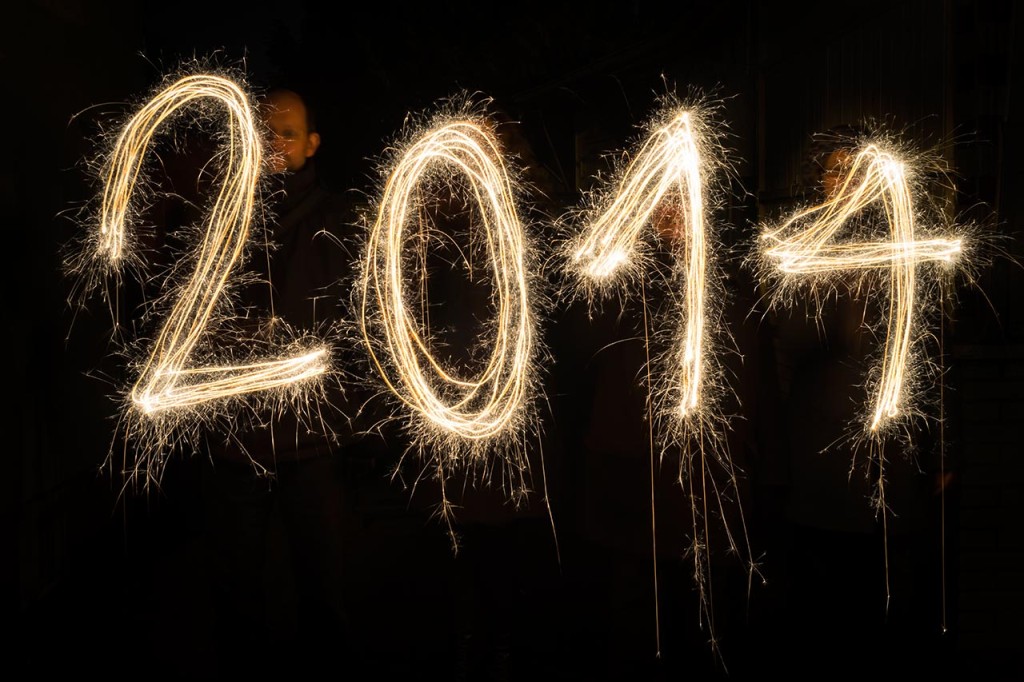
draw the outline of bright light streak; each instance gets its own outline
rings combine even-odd
[[[243,367],[229,366],[184,370],[177,372],[177,377],[166,376],[167,387],[155,397],[146,391],[139,395],[133,391],[133,399],[143,412],[150,414],[163,410],[192,407],[207,401],[222,400],[227,395],[265,391],[316,377],[325,371],[328,351],[322,348],[292,357],[247,365]],[[187,382],[190,375],[212,376],[218,373],[228,375],[222,380],[206,380],[201,383]],[[186,391],[175,391],[175,385],[184,381],[187,387]],[[241,378],[237,375],[243,370],[246,374]]]
[[[836,191],[821,204],[797,212],[776,228],[764,232],[761,237],[762,258],[786,277],[810,277],[813,282],[833,278],[840,272],[888,270],[889,311],[884,352],[868,424],[869,431],[874,433],[900,414],[907,397],[904,393],[914,334],[915,316],[920,307],[916,267],[925,262],[952,263],[959,258],[963,249],[962,239],[932,238],[916,239],[917,214],[912,186],[913,171],[908,162],[879,142],[868,142],[857,150]],[[879,202],[883,206],[890,237],[887,241],[872,240],[875,224],[857,225],[865,209]],[[837,242],[840,231],[852,227],[855,233],[847,241]]]
[[[668,201],[682,219],[682,227],[670,239],[681,242],[682,246],[676,246],[685,276],[682,317],[685,321],[678,353],[679,414],[684,418],[699,411],[701,404],[706,313],[705,308],[707,258],[707,233],[701,143],[699,136],[700,123],[695,112],[684,109],[676,113],[667,123],[653,131],[624,172],[609,202],[589,225],[581,239],[572,246],[572,264],[578,275],[600,285],[629,265],[637,251],[642,232],[653,222],[656,210]]]

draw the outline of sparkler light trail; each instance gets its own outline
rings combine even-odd
[[[681,396],[678,409],[683,419],[698,411],[701,404],[705,310],[707,254],[702,156],[697,131],[700,125],[695,111],[682,110],[649,136],[622,177],[610,202],[593,222],[573,249],[572,259],[581,277],[585,277],[601,286],[632,261],[642,232],[654,219],[656,209],[665,202],[673,202],[673,209],[685,218],[679,235],[683,245],[680,252],[685,278],[684,333],[679,353],[678,390]]]
[[[905,394],[915,330],[915,322],[923,304],[917,281],[917,267],[926,263],[950,264],[956,261],[964,250],[963,239],[930,237],[918,240],[916,231],[919,210],[914,198],[915,168],[890,147],[881,141],[868,141],[856,149],[836,191],[822,203],[797,212],[776,228],[764,230],[760,239],[761,255],[765,268],[775,269],[783,278],[782,287],[798,278],[807,278],[813,283],[836,278],[842,272],[864,273],[887,269],[889,309],[884,349],[867,426],[870,434],[877,434],[902,413],[908,398]],[[865,209],[880,202],[889,230],[889,241],[876,241],[872,233],[875,223],[864,219]],[[851,234],[846,240],[836,241],[844,228]]]
[[[141,458],[160,468],[165,459],[159,452],[183,423],[202,421],[232,403],[252,398],[270,404],[298,398],[304,387],[314,392],[331,366],[330,351],[315,338],[297,339],[282,322],[275,327],[286,332],[271,341],[242,338],[241,331],[222,324],[232,291],[232,274],[243,259],[249,238],[263,159],[261,134],[246,92],[234,81],[221,75],[198,73],[182,77],[163,88],[135,113],[122,129],[105,166],[98,229],[92,243],[92,261],[107,272],[116,272],[137,257],[130,249],[133,200],[141,179],[143,164],[156,132],[169,124],[182,109],[214,106],[227,113],[223,147],[217,159],[224,164],[221,180],[206,217],[193,257],[190,277],[164,296],[173,302],[129,393],[127,426],[151,441],[140,444]],[[131,472],[158,476],[144,460]]]
[[[717,412],[717,394],[724,386],[721,367],[713,352],[719,329],[712,329],[708,321],[720,317],[713,301],[721,301],[713,261],[715,242],[709,219],[708,188],[724,165],[725,151],[717,144],[718,134],[708,123],[707,108],[682,105],[673,100],[666,103],[641,145],[608,189],[595,199],[581,221],[586,225],[581,236],[570,241],[566,254],[567,267],[581,290],[590,295],[608,293],[614,286],[621,290],[625,279],[641,279],[639,289],[646,292],[643,279],[652,239],[645,239],[645,234],[666,238],[675,258],[671,277],[666,276],[671,304],[656,323],[661,328],[672,329],[671,349],[663,353],[653,374],[648,344],[648,384],[651,413],[652,523],[654,502],[655,440],[662,456],[672,445],[681,447],[678,482],[689,496],[693,525],[691,543],[695,580],[700,594],[701,618],[706,617],[714,641],[709,552],[709,505],[716,505],[730,551],[740,552],[725,510],[727,490],[736,490],[737,474],[725,441],[723,417]],[[644,336],[647,340],[647,300],[644,292]],[[724,482],[711,474],[712,465],[724,475]],[[745,522],[740,508],[739,521],[746,542]],[[757,569],[749,563],[751,579]]]
[[[479,464],[488,469],[493,458],[502,457],[515,495],[526,491],[529,466],[523,448],[523,430],[532,427],[531,405],[536,372],[535,359],[540,349],[535,330],[527,238],[517,212],[517,188],[503,159],[497,138],[484,120],[461,116],[444,119],[412,140],[389,171],[368,236],[361,284],[360,327],[371,363],[389,390],[407,409],[406,420],[422,452],[430,450],[443,489],[447,464]],[[475,214],[483,250],[487,254],[495,315],[484,334],[491,350],[475,377],[459,376],[431,351],[431,340],[413,282],[426,282],[420,258],[410,258],[410,246],[425,244],[431,225],[420,213],[438,199],[461,192],[480,210]],[[442,511],[447,513],[448,503],[444,498]]]

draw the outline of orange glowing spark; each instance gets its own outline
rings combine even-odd
[[[857,150],[835,193],[820,204],[797,212],[775,229],[765,230],[760,239],[761,257],[786,277],[811,277],[813,281],[830,278],[843,271],[873,271],[888,269],[889,309],[885,347],[868,426],[870,432],[875,433],[901,414],[902,405],[909,399],[904,394],[914,332],[915,316],[921,304],[918,298],[917,267],[923,263],[953,263],[961,256],[964,240],[938,237],[916,239],[916,202],[911,189],[914,171],[908,162],[880,142],[867,142]],[[869,205],[882,204],[891,239],[884,241],[870,241],[869,225],[847,241],[837,242],[836,238],[844,227],[850,227]]]

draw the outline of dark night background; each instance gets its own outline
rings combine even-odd
[[[1019,260],[1024,253],[1024,194],[1018,162],[1024,139],[1020,6],[1010,0],[903,0],[825,3],[708,2],[588,4],[436,2],[343,9],[342,3],[299,1],[267,11],[243,3],[21,0],[5,7],[5,38],[0,43],[9,160],[0,178],[9,238],[8,429],[13,441],[0,480],[4,548],[0,565],[7,668],[38,676],[68,673],[118,678],[209,679],[213,669],[194,458],[173,460],[160,492],[119,498],[117,479],[100,470],[114,424],[109,385],[90,374],[117,371],[109,340],[109,317],[98,302],[73,321],[59,251],[78,228],[68,216],[93,190],[81,161],[96,153],[94,133],[185,59],[210,56],[245,68],[255,88],[286,81],[309,94],[317,106],[324,141],[318,165],[331,185],[356,197],[373,189],[373,163],[407,117],[462,89],[484,93],[521,125],[555,207],[574,207],[610,154],[633,141],[661,93],[699,88],[720,95],[737,162],[733,187],[719,214],[728,245],[741,248],[759,218],[772,216],[803,191],[801,162],[813,133],[863,118],[884,119],[918,145],[939,145],[957,176],[956,209],[985,228],[1009,237],[1002,245]],[[726,671],[707,645],[683,554],[687,524],[672,522],[682,492],[665,485],[659,551],[663,658],[655,660],[646,450],[603,457],[592,446],[589,402],[604,376],[576,335],[590,333],[579,309],[554,307],[543,331],[555,354],[550,420],[560,446],[549,455],[562,560],[558,567],[546,518],[535,511],[495,532],[516,581],[504,596],[511,679],[745,679],[756,676],[829,677],[853,670],[947,679],[1024,680],[1024,456],[1024,314],[1021,267],[1000,256],[982,271],[976,288],[964,288],[945,328],[947,452],[955,480],[944,498],[947,632],[941,635],[937,496],[915,538],[892,539],[890,548],[920,547],[910,579],[897,578],[888,618],[878,589],[877,555],[864,562],[874,573],[851,577],[851,566],[820,566],[823,604],[832,592],[874,595],[878,618],[825,633],[841,643],[834,658],[819,657],[804,633],[817,627],[789,589],[800,572],[781,505],[786,484],[769,473],[770,445],[755,438],[741,460],[751,540],[767,581],[747,594],[742,569],[725,558],[714,560],[716,626]],[[442,526],[383,476],[386,462],[359,461],[350,468],[350,586],[359,648],[323,674],[351,679],[452,677],[456,654],[452,613],[463,554],[452,556]],[[287,568],[272,559],[270,612],[280,639],[267,643],[268,658],[295,633]],[[635,335],[628,313],[617,326],[609,310],[591,333],[606,342]],[[737,307],[756,305],[753,281],[737,270],[729,285]],[[737,340],[765,338],[770,323],[738,314]],[[759,366],[741,373],[743,394],[762,395]],[[757,424],[769,410],[755,399],[747,422]]]

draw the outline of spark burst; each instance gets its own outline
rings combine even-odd
[[[917,269],[924,264],[953,265],[964,251],[964,238],[917,237],[917,227],[923,208],[915,199],[914,185],[919,182],[919,171],[888,142],[877,140],[860,143],[833,194],[820,204],[798,211],[774,228],[764,229],[759,242],[763,270],[776,272],[777,292],[783,292],[798,281],[810,283],[811,288],[834,281],[845,273],[865,274],[889,271],[880,277],[887,285],[889,305],[884,350],[872,391],[874,396],[865,425],[870,435],[878,436],[904,413],[910,398],[907,392],[917,321],[928,300],[919,287]],[[890,239],[878,242],[875,215],[866,216],[866,208],[881,204]],[[837,241],[845,229],[847,238]]]
[[[236,269],[245,258],[263,163],[262,129],[255,119],[248,95],[235,80],[218,74],[194,73],[170,82],[141,107],[121,129],[102,171],[103,188],[98,228],[88,236],[85,251],[70,267],[86,279],[85,291],[95,282],[142,262],[133,248],[132,219],[138,210],[134,198],[144,183],[143,165],[157,132],[173,123],[184,108],[197,109],[206,114],[216,111],[227,128],[217,160],[223,165],[219,183],[187,266],[174,269],[189,274],[167,292],[151,310],[168,309],[154,340],[138,342],[150,345],[147,358],[137,364],[137,379],[127,393],[119,428],[137,449],[134,461],[122,467],[129,481],[160,482],[169,451],[176,442],[196,440],[201,425],[229,419],[242,407],[283,409],[287,404],[298,406],[313,394],[322,394],[324,377],[331,369],[331,352],[319,338],[295,333],[283,320],[275,319],[255,337],[230,324],[230,299],[240,276]]]
[[[422,457],[431,463],[442,488],[441,513],[451,526],[450,505],[443,488],[452,466],[481,467],[487,480],[496,460],[502,465],[503,487],[518,502],[528,491],[529,463],[524,450],[525,431],[536,428],[532,404],[536,391],[536,359],[542,350],[535,334],[534,298],[538,295],[528,268],[529,244],[517,210],[518,190],[491,127],[483,118],[461,115],[445,116],[412,139],[389,170],[368,236],[361,283],[360,328],[372,365],[390,392],[405,408],[404,420]],[[490,352],[476,376],[466,378],[447,366],[431,351],[432,340],[423,315],[418,312],[424,292],[415,290],[414,281],[425,287],[426,275],[419,257],[410,258],[410,246],[426,244],[432,226],[421,216],[432,204],[462,192],[479,208],[477,221],[493,284],[491,300],[496,313],[482,337]]]
[[[710,107],[682,104],[669,97],[649,127],[649,133],[613,181],[595,196],[582,215],[583,233],[567,245],[566,263],[577,284],[576,292],[590,297],[624,289],[658,268],[650,267],[653,237],[666,238],[674,255],[673,273],[664,276],[671,303],[656,322],[657,328],[673,330],[667,348],[654,363],[656,370],[647,369],[652,428],[651,463],[653,476],[656,443],[660,458],[677,445],[681,450],[677,483],[688,493],[693,523],[690,551],[701,604],[701,620],[706,619],[714,643],[714,617],[711,607],[708,500],[714,500],[730,552],[740,553],[737,538],[725,512],[728,498],[737,485],[737,470],[730,457],[725,437],[726,421],[717,408],[719,396],[726,389],[719,360],[715,356],[723,332],[709,321],[718,319],[722,310],[712,303],[724,301],[713,262],[717,243],[709,217],[709,188],[725,170],[726,153],[718,141],[722,134],[710,125]],[[751,555],[741,507],[736,503],[746,557]],[[708,473],[712,463],[724,477],[724,483]],[[756,564],[749,562],[750,578],[757,572]],[[645,325],[648,303],[644,294]]]

